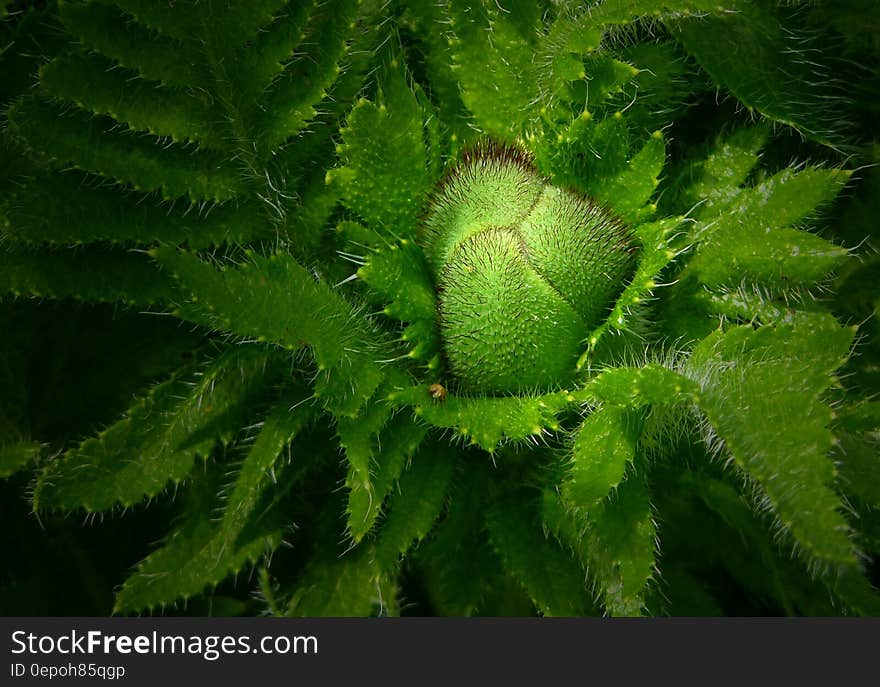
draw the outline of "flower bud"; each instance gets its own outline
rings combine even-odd
[[[441,333],[448,362],[463,388],[482,393],[507,393],[560,386],[571,380],[589,334],[600,323],[623,288],[632,266],[632,241],[628,229],[610,213],[583,195],[550,185],[521,150],[486,143],[469,152],[441,184],[426,215],[424,230],[425,249],[438,286]]]

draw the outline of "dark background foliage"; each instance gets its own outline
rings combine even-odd
[[[627,23],[606,36],[607,49],[620,59],[638,62],[643,45],[675,45],[675,61],[665,65],[674,73],[643,79],[630,116],[643,118],[643,129],[662,128],[668,142],[666,167],[656,198],[661,211],[677,207],[680,181],[720,134],[766,118],[772,131],[761,162],[768,174],[796,163],[845,167],[856,172],[843,193],[817,218],[816,233],[843,246],[857,247],[858,260],[849,261],[820,296],[842,323],[859,324],[856,352],[837,375],[846,381],[834,403],[873,398],[880,386],[878,218],[880,214],[880,11],[872,0],[768,4],[801,43],[804,60],[821,65],[823,83],[815,102],[798,100],[807,91],[793,74],[791,91],[776,88],[772,58],[739,72],[717,62],[700,42],[714,35],[699,21],[683,18]],[[0,434],[3,442],[26,438],[36,446],[38,468],[121,417],[143,391],[202,354],[216,355],[223,336],[119,302],[92,303],[70,298],[33,298],[17,294],[0,274]],[[660,581],[649,594],[648,608],[679,615],[838,614],[826,591],[794,558],[779,554],[769,519],[742,508],[731,492],[727,511],[705,502],[690,480],[729,481],[724,464],[710,461],[705,446],[683,439],[666,439],[680,463],[659,460],[651,476],[655,512],[661,514]],[[114,594],[135,565],[155,549],[192,495],[166,493],[150,501],[100,514],[31,512],[35,470],[25,469],[0,480],[0,611],[4,615],[108,615],[114,610]],[[37,89],[39,68],[71,46],[55,2],[9,2],[0,32],[0,102],[4,134],[0,142],[0,194],[12,193],[21,178],[35,172],[21,140],[7,131],[6,110],[21,96]],[[319,419],[311,428],[315,445],[327,447],[296,492],[284,495],[286,512],[307,523],[296,535],[308,545],[278,548],[271,559],[271,571],[301,571],[308,553],[340,538],[344,523],[327,533],[309,517],[318,509],[346,510],[332,422]],[[360,95],[373,99],[381,89],[371,75],[380,67],[381,41],[354,55],[346,73],[362,75],[320,104],[315,134],[300,146],[303,163],[288,210],[295,215],[298,200],[335,165],[339,127]],[[464,107],[458,94],[436,76],[427,34],[407,1],[376,5],[361,23],[378,27],[393,25],[414,82],[446,121],[457,122]],[[273,583],[258,565],[183,603],[163,609],[168,614],[233,615],[271,612]],[[423,560],[403,560],[399,581],[400,614],[421,615],[457,611],[453,603],[440,607],[424,562],[444,550],[443,529],[422,544]],[[346,275],[327,232],[347,216],[337,209],[313,232],[305,225],[286,237],[294,253],[325,261],[327,274]],[[868,579],[880,587],[880,508],[870,502],[859,510],[859,534]],[[516,584],[505,576],[506,587],[493,589],[482,613],[530,614],[535,609]],[[222,484],[218,471],[240,459],[238,443],[248,432],[236,427],[236,436],[215,449],[217,466],[198,464],[204,482]],[[533,473],[553,469],[549,460],[537,467],[511,447],[504,459],[525,485],[543,478]],[[485,456],[473,448],[460,450],[476,473],[487,470]],[[611,96],[607,111],[626,106],[634,94],[626,89]],[[455,542],[462,556],[484,556],[479,542]],[[706,465],[700,474],[682,476],[681,463]],[[764,69],[768,80],[753,86],[755,72]],[[312,362],[301,358],[295,364],[308,369]],[[268,395],[254,402],[269,405]]]

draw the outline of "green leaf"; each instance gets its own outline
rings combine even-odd
[[[719,4],[719,0],[677,0],[673,3],[666,0],[605,0],[599,5],[588,8],[580,15],[584,26],[606,26],[630,23],[641,16],[650,16],[664,18],[683,16],[705,11],[717,11],[723,8],[723,3]]]
[[[114,3],[142,24],[152,29],[185,42],[201,34],[201,26],[200,7],[194,3],[176,3],[172,5],[165,3],[156,3],[151,0],[114,0]]]
[[[290,255],[280,253],[265,257],[248,252],[246,263],[219,271],[192,254],[164,248],[153,252],[158,261],[173,272],[175,278],[193,297],[179,308],[178,316],[218,329],[275,343],[292,350],[307,346],[311,349],[320,373],[315,395],[323,397],[331,410],[338,415],[353,415],[364,402],[371,397],[385,375],[377,359],[382,357],[383,339],[351,304],[326,284],[319,282]],[[252,287],[254,281],[260,285],[259,290]]]
[[[666,22],[674,34],[715,81],[729,89],[739,101],[770,119],[786,124],[818,142],[834,147],[842,144],[844,138],[838,109],[842,100],[841,85],[834,80],[835,64],[829,60],[827,51],[820,49],[822,39],[815,31],[802,29],[793,8],[774,9],[770,4],[737,1],[732,3],[735,12],[714,11],[699,18]]]
[[[812,167],[800,171],[784,170],[737,194],[728,204],[712,206],[717,214],[724,213],[725,219],[720,226],[731,224],[759,224],[766,229],[786,227],[805,220],[819,208],[833,200],[848,182],[851,172],[840,169],[823,169]],[[698,237],[711,236],[719,225],[701,227]]]
[[[361,477],[364,481],[364,487],[369,488],[369,477],[371,470],[371,460],[374,452],[378,447],[377,436],[393,414],[393,408],[389,403],[370,403],[360,415],[340,418],[337,427],[341,446],[345,449],[347,459],[350,465]]]
[[[0,445],[0,478],[5,478],[23,469],[28,465],[36,461],[40,455],[41,447],[38,442],[28,441],[16,441],[8,442],[4,436],[4,440]]]
[[[213,524],[200,513],[170,535],[162,547],[142,561],[117,593],[113,613],[124,613],[161,608],[180,599],[186,599],[218,584],[247,565],[255,563],[264,553],[268,553],[280,544],[281,532],[277,530],[266,531],[257,535],[251,540],[230,549],[224,540],[214,537]]]
[[[563,391],[540,395],[500,397],[471,397],[444,392],[441,398],[436,398],[436,392],[423,386],[395,390],[387,397],[395,406],[410,405],[418,418],[437,428],[454,430],[456,434],[491,453],[504,441],[518,442],[559,430],[560,426],[557,417],[565,408],[589,401],[601,401],[633,407],[654,403],[675,403],[689,400],[697,391],[694,384],[673,371],[658,365],[648,365],[643,368],[622,368],[605,372],[586,385],[573,391]]]
[[[560,426],[555,416],[564,408],[582,398],[583,392],[570,393],[566,391],[536,396],[486,397],[469,397],[446,394],[445,400],[435,399],[427,387],[419,386],[392,392],[388,399],[395,405],[411,405],[417,417],[435,427],[454,429],[456,434],[492,453],[503,440],[518,442],[529,437],[542,436],[547,430],[556,431]]]
[[[654,289],[658,287],[657,278],[676,256],[676,251],[672,246],[677,230],[685,219],[681,217],[673,217],[641,225],[634,231],[641,246],[640,259],[634,275],[617,300],[605,322],[593,331],[587,342],[588,346],[576,365],[580,369],[590,360],[599,342],[610,332],[626,331],[633,317],[634,312],[638,312],[646,301],[650,299]]]
[[[191,85],[202,78],[197,61],[193,60],[194,51],[182,42],[152,31],[112,4],[101,2],[77,2],[69,0],[60,4],[60,13],[65,26],[84,43],[127,68],[137,70],[143,77],[160,82],[168,86],[183,87]]]
[[[55,5],[18,4],[8,18],[2,16],[6,3],[0,3],[0,73],[4,74],[0,87],[0,105],[5,109],[12,99],[26,92],[33,87],[35,73],[46,57],[51,56],[64,49],[69,39],[60,28],[57,19],[57,11]]]
[[[84,301],[111,302],[122,302],[141,307],[167,302],[172,298],[175,290],[173,284],[142,255],[117,249],[103,249],[97,248],[43,252],[25,249],[0,249],[0,292],[20,296],[62,299],[73,298]]]
[[[404,240],[398,244],[394,244],[383,250],[377,250],[368,255],[366,262],[358,271],[357,275],[389,303],[382,312],[387,315],[405,322],[420,320],[433,320],[436,315],[436,304],[434,288],[422,251],[410,241]]]
[[[424,255],[418,246],[405,239],[385,250],[377,250],[369,255],[366,262],[357,272],[358,276],[387,303],[382,311],[386,315],[410,324],[404,331],[402,337],[409,349],[408,357],[427,362],[428,370],[437,370],[440,360],[440,346],[439,333],[436,323],[437,312],[434,287]]]
[[[698,385],[683,375],[667,367],[654,363],[649,363],[641,367],[620,367],[607,369],[590,382],[589,389],[595,398],[605,403],[623,407],[638,408],[649,405],[675,404],[695,400],[699,393]]]
[[[475,614],[490,614],[497,609],[502,613],[510,613],[504,605],[509,587],[513,586],[517,596],[525,602],[522,614],[533,614],[533,607],[514,582],[504,573],[501,561],[488,540],[485,525],[485,514],[490,482],[496,479],[490,466],[480,463],[471,465],[455,477],[446,514],[433,531],[431,536],[421,544],[415,553],[415,559],[432,602],[439,614],[454,616],[471,616]]]
[[[800,172],[785,170],[751,188],[741,191],[725,204],[713,206],[721,215],[710,220],[706,218],[698,228],[699,249],[687,268],[703,284],[712,287],[744,281],[782,287],[811,286],[842,263],[848,254],[847,250],[811,233],[789,227],[814,212],[817,207],[830,201],[837,195],[849,179],[850,173],[842,170],[810,168]]]
[[[387,425],[380,430],[371,448],[369,459],[369,472],[363,473],[350,464],[346,483],[349,488],[348,509],[348,531],[354,541],[359,541],[371,530],[383,508],[383,503],[406,466],[406,462],[411,458],[425,437],[428,428],[415,422],[413,418],[401,413],[389,421]]]
[[[842,599],[847,606],[863,616],[876,617],[880,612],[880,594],[877,589],[859,568],[850,567],[838,572],[836,576],[826,576],[826,583],[832,591]]]
[[[307,34],[301,43],[306,49],[289,63],[264,96],[257,114],[253,129],[258,132],[257,149],[261,151],[272,151],[287,139],[301,132],[308,122],[317,116],[316,106],[327,96],[328,90],[341,73],[340,63],[348,48],[347,40],[353,23],[355,3],[351,0],[320,5],[311,18]]]
[[[362,98],[348,115],[346,127],[340,131],[344,142],[337,148],[343,165],[327,173],[327,182],[338,187],[346,207],[361,217],[371,229],[389,237],[414,238],[418,225],[418,217],[432,181],[426,165],[427,155],[423,128],[425,115],[416,96],[408,82],[408,76],[399,56],[394,56],[385,66],[380,79],[377,104]]]
[[[567,510],[557,496],[551,493],[544,493],[543,514],[548,528],[566,545],[572,549],[588,572],[596,593],[601,600],[608,614],[614,616],[638,616],[644,612],[646,588],[655,574],[656,531],[646,485],[639,476],[632,476],[621,484],[612,496],[588,512]]]
[[[535,59],[539,67],[537,75],[539,86],[544,97],[544,107],[550,111],[549,117],[553,118],[554,100],[573,100],[573,82],[582,82],[589,73],[591,88],[598,76],[597,69],[585,69],[583,55],[591,52],[598,48],[602,38],[602,33],[599,27],[587,27],[579,19],[575,12],[563,7],[554,20],[548,31],[539,38]],[[602,61],[602,56],[590,54],[590,60]],[[593,95],[598,96],[593,88]]]
[[[253,41],[275,18],[277,14],[284,15],[288,8],[288,0],[253,0],[245,5],[233,3],[203,6],[197,2],[194,10],[202,25],[202,31],[212,42],[218,44],[215,49],[232,51],[241,45]]]
[[[241,243],[260,237],[274,236],[275,230],[266,216],[265,207],[246,203],[226,204],[203,211],[190,207],[182,210],[158,203],[153,199],[114,185],[96,184],[94,179],[77,172],[43,174],[29,181],[13,195],[3,221],[3,234],[18,242],[29,243],[73,244],[102,242],[151,244],[159,242],[186,244],[193,249],[230,242]]]
[[[393,407],[384,401],[369,403],[360,415],[340,418],[337,427],[341,447],[344,449],[349,468],[346,479],[346,486],[349,492],[348,528],[353,540],[358,543],[369,530],[381,504],[380,496],[374,494],[373,475],[373,458],[379,454],[379,433],[392,416]]]
[[[627,468],[635,458],[638,440],[641,432],[641,418],[629,409],[612,406],[608,406],[592,412],[577,430],[566,475],[560,486],[561,497],[569,507],[589,510],[608,496],[623,481]]]
[[[608,49],[615,41],[609,41],[599,50],[606,33],[616,25],[626,24],[644,15],[668,19],[706,10],[719,11],[718,3],[710,0],[690,0],[686,2],[668,3],[649,0],[612,0],[592,6],[563,5],[546,34],[541,35],[533,62],[537,69],[534,78],[538,84],[537,93],[523,89],[521,107],[541,105],[540,113],[545,121],[558,123],[578,112],[589,118],[591,113],[606,110],[610,106],[619,110],[630,110],[635,103],[632,121],[646,121],[640,109],[658,108],[658,118],[647,118],[649,130],[668,123],[670,106],[674,107],[694,91],[685,85],[676,89],[670,88],[667,81],[694,82],[693,75],[676,65],[682,61],[673,49],[652,51],[652,44],[635,43],[632,53],[635,57],[644,57],[646,44],[648,59],[632,59],[634,65],[642,61],[643,71],[636,85],[637,101],[630,88],[641,71],[627,62],[618,61]],[[585,145],[581,151],[596,158],[607,157],[598,146]],[[569,143],[577,137],[571,131],[559,135],[559,142]],[[504,64],[511,65],[510,59],[505,56]],[[620,52],[624,54],[629,46],[624,46]],[[523,65],[517,65],[524,75]]]
[[[476,123],[484,133],[504,139],[511,139],[520,133],[538,101],[537,83],[538,70],[532,60],[535,40],[538,36],[539,18],[536,4],[529,0],[505,2],[513,8],[512,12],[498,3],[494,4],[463,0],[452,4],[448,19],[452,32],[453,71],[459,80],[462,100],[474,116]]]
[[[592,54],[584,59],[585,72],[587,83],[587,110],[594,110],[601,108],[605,100],[613,94],[621,92],[624,87],[630,82],[638,72],[633,66],[615,59],[605,54]]]
[[[531,491],[509,491],[498,496],[487,512],[487,523],[492,543],[510,574],[521,583],[541,613],[548,616],[570,616],[582,614],[584,609],[584,575],[574,560],[552,539],[548,539],[542,530],[535,496]]]
[[[397,489],[390,498],[385,519],[378,533],[376,555],[379,565],[389,571],[396,566],[400,556],[427,536],[441,514],[456,463],[456,453],[452,448],[441,446],[425,446],[412,458],[412,465],[400,478]]]
[[[686,56],[683,51],[674,41],[667,40],[656,42],[638,42],[624,44],[616,49],[612,48],[614,54],[635,67],[638,71],[629,84],[624,86],[621,93],[612,96],[606,104],[607,108],[625,112],[630,126],[646,131],[654,131],[679,118],[689,106],[698,102],[697,94],[704,85],[696,72],[696,67]]]
[[[790,532],[798,546],[820,563],[853,566],[856,561],[853,544],[849,538],[841,499],[832,489],[836,469],[829,456],[834,440],[829,428],[833,411],[822,401],[822,394],[833,384],[831,374],[846,360],[855,330],[839,326],[832,316],[800,314],[789,323],[754,330],[751,326],[733,327],[725,333],[717,332],[695,348],[689,372],[703,387],[697,403],[739,468],[758,483],[784,529]]]
[[[313,19],[316,8],[316,0],[298,0],[287,3],[271,24],[263,26],[255,38],[239,48],[234,74],[237,97],[247,103],[254,101],[281,76],[288,67],[294,67],[297,61],[296,52],[298,48],[305,49],[303,43],[309,29],[308,22]]]
[[[788,168],[746,189],[739,186],[748,176],[768,135],[765,126],[735,130],[730,136],[718,138],[707,160],[693,164],[684,170],[681,181],[690,184],[680,200],[689,206],[701,198],[706,201],[694,211],[700,218],[690,234],[697,247],[692,258],[681,273],[666,306],[670,331],[679,337],[685,329],[689,338],[703,338],[713,326],[712,314],[721,314],[733,319],[758,320],[767,323],[784,318],[794,310],[816,310],[816,306],[809,297],[809,289],[826,280],[833,271],[843,266],[849,254],[848,250],[814,234],[789,226],[803,222],[835,197],[847,183],[850,172],[838,169],[807,168],[799,172]]]
[[[319,617],[359,617],[386,614],[389,606],[394,604],[396,590],[393,583],[378,566],[373,551],[368,547],[361,547],[345,555],[327,560],[313,560],[303,573],[285,612],[286,616]]]
[[[356,248],[360,251],[369,250],[377,246],[383,246],[387,245],[387,238],[382,236],[379,232],[365,226],[361,223],[349,220],[346,220],[339,223],[336,227],[336,231],[343,245],[350,249],[352,247]]]
[[[810,287],[821,281],[844,262],[849,255],[847,249],[806,231],[791,228],[761,229],[753,227],[719,228],[715,230],[711,239],[704,244],[689,264],[689,268],[703,284],[712,288],[744,282],[785,288]]]
[[[614,177],[605,177],[593,185],[591,189],[599,199],[605,201],[625,220],[631,223],[637,223],[652,215],[657,206],[645,207],[658,185],[658,179],[665,162],[665,143],[661,132],[656,131],[642,148],[629,162],[626,168]]]
[[[297,390],[286,392],[267,415],[257,436],[238,472],[231,492],[226,500],[221,520],[216,523],[205,515],[215,504],[199,502],[201,507],[191,513],[192,520],[174,532],[164,546],[146,558],[125,582],[117,597],[115,611],[135,611],[162,605],[200,593],[209,586],[215,586],[229,575],[237,572],[263,554],[270,552],[280,544],[282,527],[273,519],[266,516],[267,510],[257,514],[257,507],[272,484],[277,488],[276,467],[284,471],[284,465],[277,465],[289,444],[315,414],[314,408],[304,404],[303,391]],[[302,455],[297,462],[308,464],[310,457]],[[203,499],[208,502],[211,494],[206,493]],[[199,481],[211,483],[206,477]],[[303,472],[301,465],[298,474]]]
[[[184,91],[168,89],[157,82],[148,81],[131,72],[120,69],[101,57],[82,53],[73,53],[57,58],[43,67],[40,72],[40,82],[45,92],[57,98],[71,101],[84,110],[108,116],[127,125],[130,129],[147,132],[158,137],[166,137],[178,143],[196,142],[205,147],[215,148],[225,146],[221,131],[216,124],[218,114],[207,96],[195,97]]]
[[[133,186],[138,191],[161,191],[165,198],[189,197],[193,202],[229,200],[239,192],[240,173],[221,153],[205,150],[188,150],[173,146],[169,148],[128,131],[118,131],[119,124],[111,119],[61,105],[34,95],[18,100],[9,111],[10,127],[15,134],[24,138],[32,148],[55,159],[61,164],[68,163],[79,169],[90,171]]]
[[[298,255],[314,255],[320,252],[322,243],[327,235],[328,225],[339,201],[338,195],[334,189],[328,188],[324,182],[324,171],[316,168],[306,177],[302,178],[298,185],[296,199],[286,199],[288,215],[283,218],[283,223],[279,225],[277,215],[271,218],[270,227],[289,241],[291,252]],[[269,209],[264,205],[264,210]]]
[[[772,534],[758,517],[747,497],[725,482],[696,472],[690,472],[682,477],[688,488],[693,490],[705,506],[733,530],[746,548],[748,559],[744,561],[725,545],[723,538],[718,538],[719,553],[730,571],[744,587],[748,588],[757,597],[774,596],[787,614],[793,614],[792,584],[786,584],[784,564],[779,561],[777,547],[772,540]]]
[[[654,576],[656,565],[655,559],[657,535],[646,484],[635,476],[620,485],[614,495],[598,509],[589,514],[590,523],[586,534],[590,554],[587,567],[596,585],[601,591],[605,608],[610,615],[639,615],[643,613],[646,588]]]
[[[809,308],[809,303],[791,303],[791,308],[775,301],[771,294],[753,285],[744,285],[735,289],[723,288],[718,291],[712,291],[701,289],[692,294],[693,303],[704,311],[722,315],[733,321],[755,321],[766,324],[775,322],[786,317],[795,309],[805,310]],[[714,328],[713,323],[707,323]]]
[[[839,441],[838,450],[835,457],[839,465],[843,490],[867,506],[873,507],[880,506],[880,445],[880,401],[864,401],[848,404],[839,410],[835,419],[834,432]]]
[[[766,144],[769,134],[769,126],[759,125],[738,128],[731,132],[718,136],[712,146],[706,159],[689,164],[682,174],[681,184],[686,184],[686,188],[682,193],[681,209],[686,211],[694,205],[694,214],[699,217],[714,217],[734,201],[741,191],[740,187],[745,183],[750,173],[760,159],[760,151]]]
[[[207,457],[218,440],[228,440],[246,418],[253,402],[277,371],[278,359],[261,347],[242,346],[232,349],[204,368],[194,367],[157,386],[128,412],[126,417],[49,464],[39,477],[33,498],[35,510],[82,508],[89,512],[108,510],[115,505],[131,506],[144,498],[157,495],[171,483],[178,484],[191,473],[197,456]]]
[[[316,409],[305,402],[309,399],[303,389],[286,392],[267,416],[254,443],[242,464],[226,503],[220,525],[220,534],[229,545],[233,545],[237,536],[243,531],[264,492],[276,482],[275,469],[285,450],[316,414]]]
[[[206,515],[215,505],[219,469],[216,468],[195,482],[187,495],[187,504],[182,523],[167,536],[161,547],[141,561],[116,594],[114,613],[125,613],[162,608],[180,599],[187,599],[217,585],[230,575],[255,562],[280,544],[282,530],[273,523],[265,523],[249,532],[244,541],[235,542],[217,534],[217,525]]]
[[[529,141],[535,148],[536,160],[541,170],[550,176],[556,186],[571,186],[591,196],[601,196],[608,185],[608,179],[624,173],[628,167],[630,155],[630,135],[628,127],[621,113],[597,121],[589,111],[585,110],[581,115],[576,117],[560,130],[549,129],[540,137],[531,134]]]

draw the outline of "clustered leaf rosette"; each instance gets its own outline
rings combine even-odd
[[[514,393],[527,390],[545,390],[571,382],[590,333],[605,317],[632,272],[634,237],[622,222],[585,195],[552,185],[535,167],[528,154],[514,147],[483,142],[464,153],[458,165],[448,174],[433,197],[424,224],[424,246],[436,281],[441,335],[450,370],[464,389],[480,393]]]
[[[81,541],[77,518],[138,511],[145,535],[112,516],[87,536],[104,540],[100,559],[72,544],[91,580],[68,568],[45,583],[62,590],[117,586],[115,613],[151,612],[199,596],[240,613],[341,616],[401,613],[414,601],[418,612],[452,615],[741,613],[754,612],[880,614],[865,558],[880,555],[880,490],[877,320],[876,259],[852,260],[850,249],[873,230],[878,212],[877,149],[865,149],[841,113],[866,79],[824,39],[852,23],[852,14],[761,0],[607,0],[591,4],[494,0],[270,0],[249,2],[68,0],[5,16],[0,28],[0,301],[1,337],[0,476],[18,480],[2,550],[34,571],[55,570],[54,541]],[[30,552],[33,517],[19,506],[24,488],[51,534],[40,555]]]

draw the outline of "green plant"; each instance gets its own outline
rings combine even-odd
[[[0,464],[10,522],[24,522],[23,489],[50,534],[70,532],[72,550],[92,581],[90,608],[103,614],[113,584],[115,613],[155,611],[192,598],[196,611],[295,614],[545,614],[880,613],[872,578],[880,537],[877,377],[877,260],[869,245],[880,177],[861,166],[877,159],[869,72],[879,53],[855,17],[873,15],[853,2],[829,27],[826,8],[755,2],[610,0],[588,7],[532,0],[356,2],[69,0],[38,9],[10,5],[0,61],[7,124],[2,133],[0,287],[5,328]],[[24,584],[14,562],[0,596],[10,606]],[[63,513],[107,516],[86,537]],[[25,557],[23,544],[6,535],[7,561]],[[35,579],[61,580],[47,563]]]
[[[451,375],[471,391],[517,393],[528,389],[571,382],[582,346],[592,327],[597,326],[621,290],[623,278],[630,276],[630,241],[625,228],[588,198],[546,184],[526,157],[515,149],[485,146],[473,152],[447,176],[425,219],[424,242],[438,293],[438,317],[444,353],[449,361]],[[360,272],[369,283],[370,271]]]

